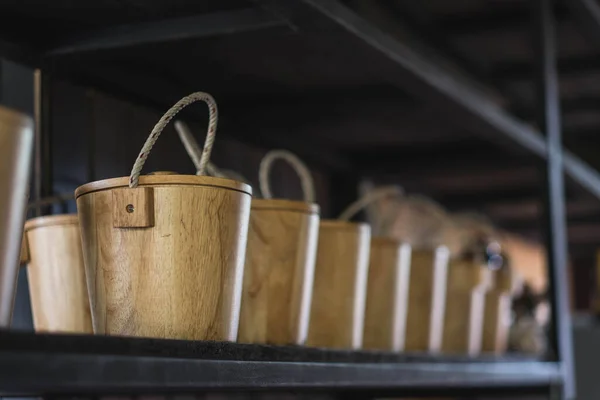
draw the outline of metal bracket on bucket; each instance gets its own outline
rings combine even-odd
[[[113,227],[118,228],[145,228],[154,226],[154,199],[153,188],[149,187],[136,187],[138,188],[117,189],[113,191]]]

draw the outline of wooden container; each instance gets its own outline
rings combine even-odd
[[[448,273],[442,341],[442,352],[449,353],[476,355],[481,352],[485,296],[491,285],[492,271],[482,264],[470,260],[456,259],[449,262]]]
[[[371,239],[365,318],[363,340],[363,348],[370,349],[400,351],[404,349],[406,320],[408,305],[408,287],[410,275],[410,264],[411,250],[410,246],[393,239],[379,237]]]
[[[34,141],[33,122],[29,117],[0,106],[0,156],[1,160],[0,171],[0,328],[9,327],[11,322],[19,265],[19,253],[26,211],[30,167]]]
[[[175,175],[151,175],[139,177],[139,186],[135,188],[128,187],[130,179],[126,177],[110,179],[87,184],[77,189],[76,193],[94,332],[100,334],[123,335],[202,340],[224,340],[235,341],[237,336],[244,261],[252,190],[248,185],[231,180],[201,176]]]
[[[89,299],[86,284],[79,225],[77,215],[56,215],[31,219],[26,222],[22,250],[22,261],[29,264],[27,269],[34,325],[37,332],[59,332],[92,333],[92,326]]]
[[[435,250],[413,250],[411,256],[411,263],[408,292],[408,305],[406,322],[404,351],[421,352],[429,351],[436,352],[441,349],[446,287],[448,267],[449,251],[446,247],[440,247]]]
[[[319,208],[316,204],[298,201],[265,199],[252,199],[243,288],[238,341],[249,343],[290,344],[303,344],[307,338],[319,224]]]
[[[518,291],[521,285],[521,281],[515,272],[506,267],[492,272],[493,278],[493,283],[492,288],[486,293],[483,329],[482,352],[491,352],[500,355],[506,352],[508,344],[508,338],[511,321],[512,296]]]
[[[320,224],[309,330],[307,345],[317,347],[342,348],[361,348],[362,342],[370,244],[370,226],[362,223],[353,223],[336,220],[322,220]]]

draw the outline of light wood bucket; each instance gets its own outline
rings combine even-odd
[[[140,176],[145,160],[165,126],[184,107],[196,101],[205,101],[209,109],[209,124],[198,174],[203,174],[210,155],[217,125],[217,106],[210,94],[198,92],[182,99],[166,112],[153,129],[141,150],[129,176],[90,183],[78,188],[76,193],[94,332],[99,334],[126,335],[178,339],[235,341],[237,337],[251,196],[251,187],[238,181],[211,177],[167,174]]]
[[[0,328],[8,328],[11,324],[13,308],[17,284],[19,265],[18,259],[20,245],[26,213],[26,207],[29,183],[29,176],[34,143],[33,121],[28,116],[0,106],[0,157],[2,161],[0,168]]]
[[[250,218],[238,341],[248,343],[291,344],[303,344],[306,339],[308,328],[319,224],[319,205],[299,201],[264,199],[253,199]]]
[[[139,186],[134,189],[128,188],[128,178],[117,178],[90,183],[77,189],[76,193],[94,332],[100,334],[203,340],[236,340],[251,195],[250,186],[239,182],[202,176],[170,175],[152,175],[139,177]]]
[[[504,354],[507,350],[512,308],[512,299],[515,293],[520,289],[522,282],[514,271],[509,268],[504,267],[492,272],[493,273],[493,284],[491,289],[487,292],[485,300],[484,322],[483,328],[482,351],[499,355]]]
[[[408,303],[408,290],[410,275],[410,264],[411,250],[410,246],[393,239],[377,237],[371,240],[369,268],[363,342],[363,348],[367,349],[401,351],[404,349]]]
[[[307,345],[316,347],[361,349],[362,343],[371,233],[369,225],[362,223],[353,223],[336,220],[322,220],[320,224],[309,330]]]
[[[296,155],[286,150],[272,150],[265,155],[261,161],[259,169],[259,182],[263,199],[254,199],[252,203],[241,312],[239,341],[249,343],[294,344],[300,345],[305,343],[308,332],[319,224],[319,207],[315,203],[315,194],[313,180],[309,169]],[[304,194],[304,201],[295,201],[279,199],[272,199],[269,177],[274,162],[280,159],[287,162],[298,173]]]
[[[481,352],[484,314],[486,293],[491,285],[492,271],[483,264],[470,260],[454,259],[449,262],[442,340],[442,346],[441,351],[445,353],[476,355]]]
[[[408,290],[408,306],[406,319],[405,340],[404,350],[412,352],[438,352],[441,348],[444,313],[449,255],[449,250],[445,247],[440,247],[434,250],[413,250],[411,254],[411,263]]]
[[[36,332],[59,332],[92,333],[92,325],[90,313],[90,304],[86,284],[79,225],[77,215],[57,215],[36,218],[29,220],[25,223],[25,230],[21,252],[21,263],[28,263],[27,269],[34,325]]]

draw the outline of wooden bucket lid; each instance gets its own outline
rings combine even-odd
[[[310,203],[302,201],[298,201],[283,199],[253,199],[251,203],[251,210],[265,210],[284,211],[297,212],[311,214],[319,214],[320,210],[318,205],[314,203]]]
[[[60,215],[56,215],[44,216],[31,219],[26,221],[24,226],[25,232],[38,228],[50,226],[63,225],[78,225],[79,223],[77,214],[62,214]]]
[[[252,190],[251,186],[241,182],[233,180],[206,176],[186,175],[163,174],[148,175],[140,176],[139,181],[139,187],[150,186],[183,185],[196,186],[203,186],[233,190],[252,195]],[[129,177],[120,177],[91,182],[77,188],[75,192],[75,198],[94,192],[119,188],[125,188],[129,187]]]
[[[365,229],[370,229],[369,224],[365,223],[358,223],[340,220],[334,219],[326,219],[320,221],[320,229],[325,229],[348,230],[352,230],[357,231]]]

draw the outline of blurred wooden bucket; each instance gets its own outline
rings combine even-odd
[[[492,271],[481,263],[472,260],[454,259],[449,262],[448,272],[441,351],[445,353],[476,355],[481,352],[485,299],[486,293],[491,285]]]
[[[404,350],[414,352],[439,351],[441,347],[444,307],[447,280],[449,253],[448,249],[443,246],[431,251],[425,250],[413,250],[411,256],[411,263],[408,294],[408,307],[407,311]]]
[[[404,349],[410,273],[411,263],[411,246],[392,239],[378,237],[371,240],[368,280],[363,343],[363,348],[370,349],[400,351]]]
[[[16,289],[19,266],[19,254],[26,211],[31,160],[34,141],[33,122],[28,116],[0,106],[0,155],[2,162],[0,169],[0,328],[6,328],[10,326]]]
[[[504,267],[493,272],[493,284],[491,289],[486,293],[485,304],[483,331],[482,351],[494,353],[500,355],[505,353],[507,349],[511,321],[512,303],[513,294],[521,287],[521,282],[516,273],[509,268]]]
[[[35,330],[39,332],[59,332],[92,333],[92,326],[88,293],[86,285],[85,272],[78,219],[77,214],[48,216],[31,219],[26,222],[21,255],[21,263],[28,263],[27,269],[32,310]]]
[[[307,345],[317,347],[342,348],[350,348],[357,349],[361,347],[362,343],[371,233],[369,225],[362,223],[354,223],[336,220],[321,220],[320,225],[309,330]]]
[[[303,344],[307,337],[319,223],[318,205],[298,201],[280,200],[253,199],[250,218],[239,331],[239,341],[250,343],[291,344]]]
[[[314,186],[308,168],[294,154],[284,150],[273,150],[263,158],[259,171],[261,191],[265,199],[253,199],[251,210],[240,320],[239,341],[250,343],[288,344],[305,344],[308,330],[319,225],[319,207],[314,202]],[[284,159],[298,172],[304,191],[305,201],[295,201],[272,198],[269,182],[269,175],[273,162],[278,159]]]

